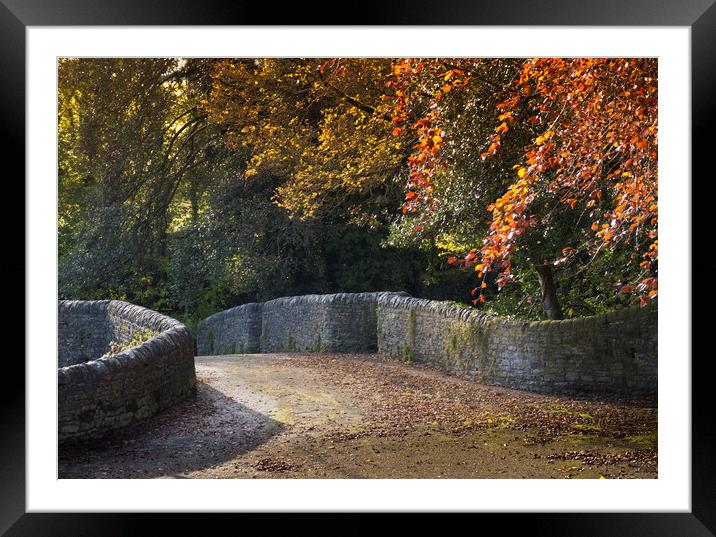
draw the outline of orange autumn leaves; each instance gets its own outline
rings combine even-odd
[[[402,218],[396,219],[397,240],[432,241],[439,251],[452,253],[450,261],[475,267],[480,281],[473,299],[484,302],[484,289],[499,288],[517,279],[514,271],[534,263],[558,266],[581,265],[613,248],[630,265],[610,282],[646,301],[658,294],[657,61],[653,59],[583,58],[494,59],[476,58],[388,59],[336,58],[221,62],[216,69],[209,109],[212,120],[225,125],[232,147],[249,154],[246,176],[281,177],[274,201],[296,218],[307,219],[322,215],[346,213],[393,218],[390,209],[370,215],[363,203],[380,192],[394,209],[397,183],[403,189]]]
[[[491,217],[488,232],[479,250],[473,249],[460,261],[474,266],[482,281],[475,301],[483,301],[484,277],[487,272],[496,272],[496,282],[499,288],[514,280],[510,264],[521,237],[529,228],[539,226],[548,230],[556,208],[544,213],[535,209],[535,200],[547,196],[556,197],[564,210],[579,210],[589,219],[592,238],[582,244],[564,244],[561,257],[550,260],[555,265],[567,263],[582,249],[591,253],[619,243],[631,244],[641,257],[641,274],[638,280],[623,286],[621,292],[638,293],[643,304],[658,295],[657,261],[658,257],[658,140],[657,136],[658,94],[657,61],[652,59],[585,58],[538,58],[525,61],[507,98],[496,107],[497,124],[480,155],[481,160],[494,158],[509,139],[514,123],[521,122],[536,133],[524,150],[523,159],[513,167],[514,179],[505,192],[487,207]],[[432,202],[432,179],[439,168],[448,165],[440,153],[446,141],[440,127],[441,100],[447,92],[459,91],[470,82],[468,60],[464,60],[460,67],[441,72],[435,63],[401,60],[394,64],[393,74],[396,91],[393,119],[400,134],[410,114],[410,79],[422,75],[445,83],[446,87],[432,92],[427,114],[411,121],[418,138],[408,162],[410,174],[404,211],[413,212],[429,210]]]
[[[523,167],[518,167],[518,179],[503,197],[487,208],[493,213],[490,231],[482,246],[482,261],[487,270],[499,262],[498,286],[510,280],[509,262],[516,237],[540,220],[540,215],[529,214],[530,204],[540,189],[559,194],[561,203],[574,209],[577,204],[587,209],[596,237],[606,245],[629,241],[642,251],[643,280],[625,288],[640,293],[641,304],[657,296],[658,280],[655,274],[658,251],[657,158],[657,76],[655,60],[588,59],[535,59],[526,61],[518,81],[519,93],[504,103],[504,110],[516,111],[521,99],[534,98],[533,109],[548,127],[525,151]],[[577,250],[570,245],[563,249],[563,257],[554,260],[555,265],[564,262]]]
[[[429,205],[432,200],[433,188],[431,180],[438,168],[448,166],[440,154],[445,142],[445,131],[439,127],[439,103],[444,96],[454,90],[461,90],[471,81],[460,68],[446,69],[440,60],[423,60],[401,59],[395,61],[392,68],[391,78],[386,84],[393,92],[392,124],[398,125],[393,129],[394,136],[400,136],[404,131],[406,126],[414,131],[417,140],[413,146],[414,152],[408,158],[409,175],[403,212],[415,212]],[[427,112],[418,118],[411,118],[410,113],[413,107],[413,100],[427,98]]]

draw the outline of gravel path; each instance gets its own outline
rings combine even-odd
[[[59,460],[59,478],[603,478],[657,478],[657,412],[653,401],[577,399],[543,395],[483,385],[444,374],[423,365],[402,363],[379,355],[353,354],[277,354],[196,357],[197,396],[111,439],[80,448],[62,449]]]

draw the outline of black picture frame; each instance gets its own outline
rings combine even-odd
[[[363,1],[341,14],[334,3],[327,6],[303,3],[272,5],[237,0],[226,5],[208,0],[187,0],[181,3],[170,0],[139,1],[135,0],[0,0],[0,100],[5,166],[13,159],[19,167],[9,182],[18,190],[12,193],[13,204],[22,212],[25,191],[19,178],[25,175],[25,28],[31,26],[168,25],[332,24],[371,25],[476,25],[605,26],[682,26],[691,28],[692,122],[692,178],[692,211],[692,252],[708,251],[709,210],[700,204],[710,203],[716,188],[710,161],[715,147],[713,90],[716,86],[716,6],[713,0],[608,0],[576,2],[572,0],[503,0],[499,2],[407,0],[392,3]],[[713,425],[712,377],[708,373],[708,364],[714,352],[704,345],[701,353],[697,344],[712,328],[707,296],[692,301],[692,510],[688,513],[513,513],[477,515],[481,531],[483,522],[496,522],[511,532],[552,535],[609,535],[690,536],[716,534],[716,429]],[[32,535],[76,536],[85,535],[131,535],[145,533],[150,519],[161,517],[161,525],[175,524],[187,532],[205,528],[207,515],[195,518],[184,515],[49,513],[25,513],[25,366],[20,360],[19,329],[12,338],[7,338],[0,402],[0,533],[9,536]],[[24,289],[6,282],[25,281],[24,238],[16,231],[21,215],[5,209],[6,250],[13,254],[3,256],[1,268],[6,285],[5,303],[17,323],[24,322]],[[691,271],[694,284],[707,287],[716,272],[716,265],[710,252],[696,263],[684,259],[684,271]],[[339,520],[329,531],[373,531],[375,522]],[[221,515],[241,518],[235,530],[248,531],[252,515]],[[423,525],[423,516],[411,514],[411,522]],[[691,356],[673,356],[668,359],[689,360]],[[284,517],[273,514],[271,519],[280,523]]]

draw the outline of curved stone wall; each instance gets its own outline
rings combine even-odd
[[[407,293],[361,293],[353,294],[313,295],[277,299],[260,304],[247,304],[211,316],[200,323],[198,333],[199,354],[296,351],[376,351],[408,361],[426,362],[445,370],[490,384],[547,393],[603,393],[654,396],[657,391],[657,303],[644,308],[630,308],[592,317],[559,321],[521,322],[501,318],[449,303],[411,298]]]
[[[196,381],[194,365],[193,339],[188,329],[176,320],[158,313],[126,302],[105,300],[101,301],[60,301],[58,307],[58,380],[59,438],[61,443],[101,437],[109,432],[141,421],[193,393]],[[137,346],[110,356],[102,356],[109,350],[111,341],[126,344],[143,331],[146,335],[149,330],[152,337]]]
[[[199,323],[197,331],[197,347],[199,355],[289,351],[313,351],[317,352],[340,351],[364,352],[377,350],[376,315],[378,299],[383,296],[410,296],[404,293],[375,292],[371,293],[346,293],[278,298],[267,302],[246,304],[213,315]]]
[[[655,303],[644,308],[636,307],[590,317],[557,321],[524,322],[505,319],[447,303],[403,297],[383,297],[378,304],[378,346],[380,352],[408,360],[427,362],[440,368],[490,384],[545,393],[604,393],[653,396],[657,391],[657,329],[658,311]]]

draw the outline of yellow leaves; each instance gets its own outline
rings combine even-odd
[[[451,69],[446,72],[443,76],[443,81],[447,82],[448,81],[455,76],[461,76],[463,73],[463,71],[459,69]]]
[[[540,136],[539,137],[535,139],[535,144],[539,146],[543,144],[553,136],[554,132],[555,131],[549,130],[548,130]]]
[[[523,168],[519,168],[517,174],[519,178],[523,178],[525,175],[527,170],[525,169],[527,168],[521,167]]]

